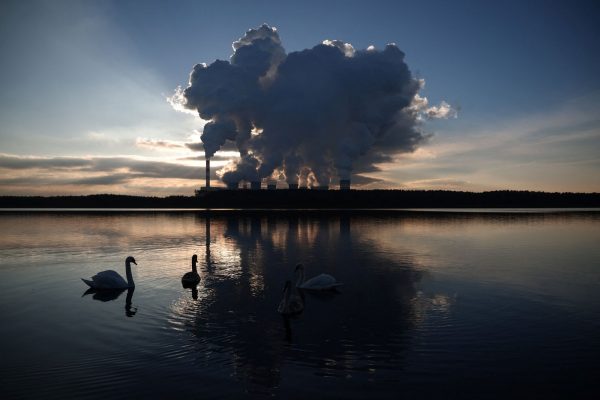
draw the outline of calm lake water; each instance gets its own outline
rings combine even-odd
[[[600,212],[529,212],[522,210],[490,213],[468,212],[256,212],[22,212],[0,213],[0,394],[2,398],[345,398],[396,398],[400,395],[430,398],[598,398],[600,369]],[[346,283],[339,293],[305,294],[304,313],[286,320],[276,312],[285,279],[292,279],[295,263],[303,262],[308,277],[325,272]],[[139,265],[133,267],[136,290],[115,296],[83,295],[87,288],[79,277],[87,278],[102,270],[113,269],[124,275],[124,259],[134,255]],[[181,287],[180,277],[189,270],[192,254],[198,254],[201,279],[197,292]]]

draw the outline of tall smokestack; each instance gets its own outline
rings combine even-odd
[[[206,184],[206,188],[207,190],[210,189],[210,160],[207,156],[206,158],[205,176]]]

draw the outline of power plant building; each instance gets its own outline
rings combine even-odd
[[[344,179],[340,180],[340,190],[350,190],[350,180],[348,179]]]

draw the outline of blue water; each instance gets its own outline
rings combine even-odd
[[[438,212],[430,211],[364,211],[284,212],[194,211],[178,212],[0,212],[0,393],[3,398],[375,398],[397,398],[401,395],[431,398],[594,398],[600,388],[600,232],[600,212],[532,212],[525,210]],[[309,277],[325,271],[345,283],[339,293],[305,294],[305,312],[287,320],[276,312],[285,279],[292,279],[294,266],[302,261]],[[133,267],[136,290],[111,296],[83,295],[87,288],[79,278],[87,278],[104,269],[114,269],[124,275],[124,259],[133,254],[139,265]],[[195,291],[181,287],[180,277],[189,270],[191,255],[198,254],[201,282]]]

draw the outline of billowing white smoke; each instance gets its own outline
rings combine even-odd
[[[379,52],[371,46],[366,50],[355,50],[350,44],[335,40],[327,40],[311,49],[286,54],[275,28],[264,25],[247,33],[233,44],[234,53],[229,61],[218,60],[209,65],[197,64],[191,73],[189,87],[173,96],[182,99],[184,107],[198,111],[201,118],[208,120],[201,137],[207,157],[212,157],[228,140],[236,143],[242,158],[221,171],[222,180],[229,185],[242,181],[254,181],[283,173],[288,183],[297,183],[299,179],[316,185],[328,185],[332,176],[349,179],[352,174],[376,170],[374,163],[389,161],[394,154],[413,151],[428,138],[420,126],[423,115],[427,118],[455,116],[454,111],[446,102],[438,107],[427,108],[427,100],[417,95],[424,82],[413,78],[404,60],[404,53],[391,43]]]

